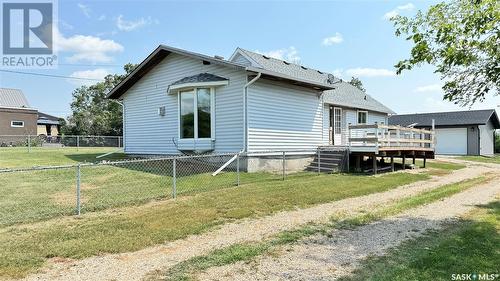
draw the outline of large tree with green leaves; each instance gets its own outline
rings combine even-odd
[[[90,86],[82,86],[74,90],[73,95],[73,100],[71,104],[72,113],[68,119],[68,123],[62,126],[62,133],[67,134],[90,135],[122,135],[122,106],[115,101],[106,99],[106,94],[125,78],[136,66],[129,63],[124,66],[125,74],[111,74],[106,76],[103,81]]]
[[[444,99],[463,105],[470,105],[478,101],[483,101],[488,94],[498,95],[499,91],[500,59],[500,0],[455,0],[437,4],[430,7],[427,12],[418,11],[414,17],[397,16],[391,19],[394,23],[396,36],[403,36],[413,44],[409,58],[402,60],[395,65],[398,75],[402,72],[423,64],[430,64],[436,67],[435,72],[439,74],[444,82]]]

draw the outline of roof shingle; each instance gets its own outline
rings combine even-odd
[[[201,73],[196,75],[185,77],[172,83],[171,85],[176,85],[190,83],[207,82],[226,81],[229,79],[219,76],[208,73]]]
[[[498,118],[494,109],[488,109],[486,110],[474,110],[464,111],[444,112],[428,113],[414,114],[394,115],[389,117],[389,124],[394,125],[408,126],[412,124],[416,124],[415,127],[431,127],[433,118],[435,121],[435,126],[447,126],[470,125],[481,125],[486,124],[493,116],[493,122],[496,129],[500,128],[500,124]]]

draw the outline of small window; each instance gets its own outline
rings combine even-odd
[[[358,124],[366,124],[367,122],[367,111],[358,111]]]
[[[11,121],[11,127],[21,128],[24,127],[24,121]]]

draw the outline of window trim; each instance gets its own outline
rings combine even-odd
[[[357,113],[357,124],[363,125],[368,123],[368,111],[364,110],[358,110]],[[359,115],[359,113],[365,113],[365,122],[363,123],[358,122],[360,121],[359,118],[360,120]]]
[[[186,89],[186,88],[177,91],[177,97],[178,105],[177,107],[178,111],[177,118],[178,135],[178,139],[183,141],[198,140],[215,140],[215,87],[205,87],[201,86],[199,87],[195,87]],[[208,138],[198,138],[198,113],[197,90],[200,89],[210,89],[210,122],[211,136]],[[181,138],[181,92],[193,92],[194,106],[194,138]]]
[[[25,126],[25,122],[21,120],[12,120],[11,123],[11,127],[14,128],[24,128]],[[20,122],[23,124],[21,125],[14,125],[14,122]]]

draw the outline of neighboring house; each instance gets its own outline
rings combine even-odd
[[[495,129],[500,129],[500,124],[499,119],[494,109],[487,110],[478,110],[430,113],[414,114],[398,115],[394,115],[389,118],[389,124],[393,125],[412,126],[416,128],[431,128],[433,119],[435,123],[436,141],[435,153],[440,154],[463,155],[481,155],[490,156],[494,154],[495,134]]]
[[[243,151],[252,152],[303,150],[311,151],[326,145],[347,146],[347,124],[374,123],[387,123],[388,116],[392,111],[359,89],[324,72],[238,48],[228,61],[218,56],[212,57],[162,45],[152,53],[129,75],[108,94],[108,98],[122,100],[124,113],[124,149],[127,154],[174,154],[212,151],[218,153]]]
[[[60,124],[59,119],[58,117],[47,114],[40,112],[38,112],[37,129],[37,135],[54,136],[58,136],[60,131]]]
[[[38,113],[36,109],[31,108],[22,91],[16,89],[0,88],[0,135],[6,136],[19,135],[35,135],[37,131],[37,123]]]

